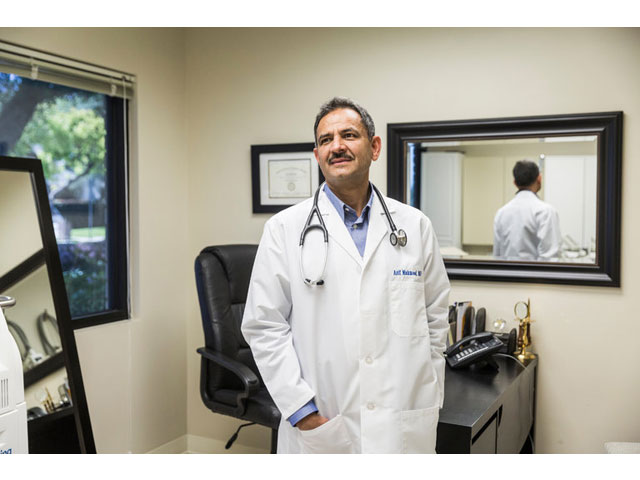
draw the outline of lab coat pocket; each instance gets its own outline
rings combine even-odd
[[[436,406],[424,409],[401,411],[402,453],[435,453],[437,434],[437,427],[439,416],[439,407]]]
[[[424,286],[423,282],[410,280],[394,280],[389,282],[389,312],[391,323],[391,328],[397,335],[405,337],[414,336],[424,336],[428,335],[428,324],[426,312]]]
[[[315,429],[303,431],[299,431],[301,437],[302,447],[302,453],[315,454],[342,454],[353,453],[353,446],[344,422],[344,418],[340,415],[337,416]]]

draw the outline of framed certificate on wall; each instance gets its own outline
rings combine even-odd
[[[313,153],[314,143],[299,143],[295,144],[251,145],[252,172],[253,213],[275,213],[312,196],[317,188],[324,180]]]

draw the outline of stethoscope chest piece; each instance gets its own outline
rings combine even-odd
[[[407,236],[404,230],[402,229],[395,231],[391,232],[390,237],[390,242],[392,246],[400,245],[402,247],[406,246],[407,242]]]

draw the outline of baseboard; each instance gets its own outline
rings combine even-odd
[[[148,454],[270,454],[268,449],[247,446],[237,441],[233,445],[229,450],[224,449],[226,441],[193,435],[183,435],[148,452]]]
[[[180,454],[187,453],[188,447],[188,435],[183,435],[148,452],[148,454]]]
[[[187,439],[187,447],[185,453],[200,454],[268,454],[270,453],[269,449],[247,446],[236,441],[229,450],[225,450],[226,441],[193,435],[186,435]]]

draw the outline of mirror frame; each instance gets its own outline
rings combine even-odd
[[[516,282],[620,287],[620,236],[621,214],[622,142],[622,111],[611,112],[448,121],[399,123],[387,124],[387,195],[406,204],[406,142],[528,138],[529,137],[572,136],[596,135],[598,139],[597,223],[596,264],[581,264],[503,261],[491,259],[485,260],[444,259],[449,279],[461,280]]]
[[[70,310],[53,225],[46,184],[41,161],[36,159],[0,156],[0,170],[29,173],[30,177],[43,245],[45,262],[59,329],[65,368],[66,367],[72,399],[74,419],[78,436],[81,453],[96,453],[95,445],[77,350],[72,324]]]

